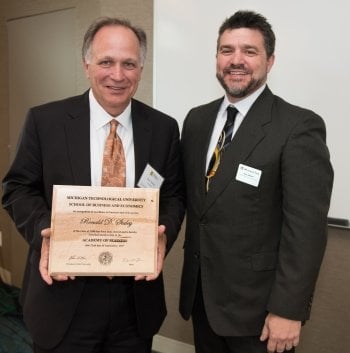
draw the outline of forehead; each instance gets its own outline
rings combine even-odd
[[[140,50],[140,45],[137,37],[134,32],[130,29],[126,27],[118,25],[110,25],[103,27],[96,33],[92,42],[91,48],[94,55],[109,55],[118,53],[139,56]]]
[[[261,32],[257,30],[248,28],[238,28],[236,29],[228,29],[224,31],[220,37],[219,42],[219,46],[231,46],[252,45],[258,47],[264,47],[264,40],[263,36]]]

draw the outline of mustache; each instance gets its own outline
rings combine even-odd
[[[231,64],[230,66],[225,68],[223,71],[224,74],[230,74],[232,70],[238,70],[246,74],[252,73],[243,65],[245,64],[241,64],[237,65]]]

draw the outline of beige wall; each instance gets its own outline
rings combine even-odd
[[[79,41],[82,37],[84,29],[95,16],[99,14],[98,2],[94,1],[75,1],[69,0],[53,1],[15,0],[1,2],[0,21],[0,41],[1,45],[0,68],[1,72],[0,89],[1,94],[0,99],[1,138],[0,161],[0,174],[1,180],[8,167],[10,156],[14,151],[19,130],[23,123],[24,116],[12,116],[11,122],[9,119],[9,92],[8,88],[9,84],[8,67],[8,47],[7,22],[16,19],[24,18],[40,14],[68,8],[75,8],[77,16],[76,23],[76,32],[71,34],[74,36],[77,48],[75,55],[76,57],[76,68],[80,67],[79,49],[80,45]],[[0,250],[0,266],[2,270],[2,274],[9,274],[12,284],[19,286],[21,284],[27,249],[27,247],[24,241],[15,230],[6,213],[1,209],[0,214],[0,229],[3,234],[3,246]],[[86,83],[82,71],[77,69],[77,75],[74,84],[77,88],[77,93]],[[29,86],[35,84],[32,82],[22,82]],[[21,70],[20,66],[17,70]]]
[[[350,353],[350,337],[349,333],[350,327],[350,231],[343,229],[329,228],[329,234],[327,247],[316,288],[312,308],[311,317],[303,329],[300,345],[298,353]]]

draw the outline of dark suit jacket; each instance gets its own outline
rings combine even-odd
[[[222,99],[193,109],[189,113],[183,126],[182,145],[187,196],[187,220],[184,250],[184,263],[181,287],[180,310],[184,318],[188,319],[191,313],[199,272],[201,276],[205,306],[210,324],[217,334],[225,336],[247,336],[260,334],[267,311],[293,320],[304,320],[308,318],[311,300],[326,244],[327,215],[333,179],[333,173],[325,140],[325,126],[321,118],[312,112],[289,104],[273,94],[267,87],[253,105],[245,118],[227,150],[223,154],[220,166],[210,186],[209,192],[205,194],[205,164],[208,146],[214,124]],[[257,187],[235,180],[239,163],[263,171]]]
[[[64,282],[56,282],[51,286],[46,285],[41,278],[38,268],[41,245],[41,230],[50,226],[50,211],[52,199],[52,184],[83,185],[91,185],[90,160],[90,121],[88,92],[83,95],[47,104],[30,109],[19,142],[17,153],[13,163],[3,182],[4,187],[3,204],[15,223],[19,231],[28,242],[30,247],[22,291],[22,301],[25,321],[35,342],[41,346],[48,349],[56,345],[61,339],[70,323],[84,286],[84,280],[79,280]],[[165,179],[160,191],[160,206],[159,223],[166,225],[167,243],[167,251],[171,247],[177,236],[184,215],[183,187],[179,148],[179,134],[176,120],[133,99],[132,104],[132,116],[135,157],[135,184],[138,181],[147,163],[157,170]],[[134,288],[139,330],[142,336],[149,337],[157,332],[166,314],[163,281],[161,275],[157,280],[148,282],[142,281],[135,283]]]

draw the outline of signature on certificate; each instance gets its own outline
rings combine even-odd
[[[83,261],[81,260],[86,260],[86,257],[82,256],[75,255],[71,255],[68,260],[78,260]]]
[[[123,258],[122,261],[124,263],[137,263],[143,261],[141,258],[137,257],[132,257],[134,258]]]

